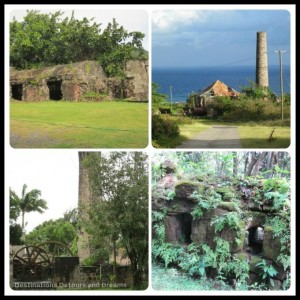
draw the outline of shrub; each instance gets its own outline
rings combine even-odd
[[[177,123],[173,120],[167,116],[162,117],[158,115],[153,115],[152,120],[152,138],[155,139],[161,138],[162,136],[169,137],[175,137],[179,136],[179,127]]]
[[[215,97],[207,106],[207,109],[213,108],[217,113],[219,115],[221,115],[226,112],[230,112],[232,109],[234,105],[234,101],[236,101],[237,100],[233,100],[229,97],[223,96],[217,96],[219,97]]]

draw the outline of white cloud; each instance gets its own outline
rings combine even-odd
[[[152,15],[152,29],[154,33],[163,32],[161,33],[169,32],[173,32],[183,25],[189,25],[195,22],[203,22],[205,19],[205,15],[204,11],[196,10],[162,10],[160,11],[154,11]]]

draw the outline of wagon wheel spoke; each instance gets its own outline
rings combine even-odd
[[[16,254],[14,257],[14,259],[17,258],[21,261],[25,263],[25,264],[29,264],[27,263],[29,262],[20,256]]]
[[[35,262],[38,256],[42,256],[39,254],[41,253],[41,249],[38,249],[37,251],[33,251],[32,255],[34,252],[36,252],[36,254],[33,258],[33,262]]]

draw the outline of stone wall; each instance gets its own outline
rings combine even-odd
[[[136,60],[134,61],[128,61],[126,65],[125,74],[126,78],[125,89],[125,98],[133,98],[137,100],[146,101],[148,98],[148,61],[142,60]]]
[[[26,101],[61,100],[77,101],[90,100],[97,100],[95,101],[108,100],[124,97],[139,101],[148,101],[148,62],[144,60],[127,61],[125,72],[125,78],[124,82],[119,78],[107,78],[101,66],[96,61],[88,61],[45,68],[18,71],[14,69],[10,68],[10,97],[15,100]],[[62,95],[56,99],[51,97],[49,82],[57,82],[59,91]]]

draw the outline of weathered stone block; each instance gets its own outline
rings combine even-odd
[[[263,251],[263,252],[266,258],[273,260],[274,262],[280,266],[281,265],[277,262],[277,258],[280,254],[281,250],[281,246],[280,241],[276,238],[273,237],[273,231],[271,226],[266,226],[264,229]]]

